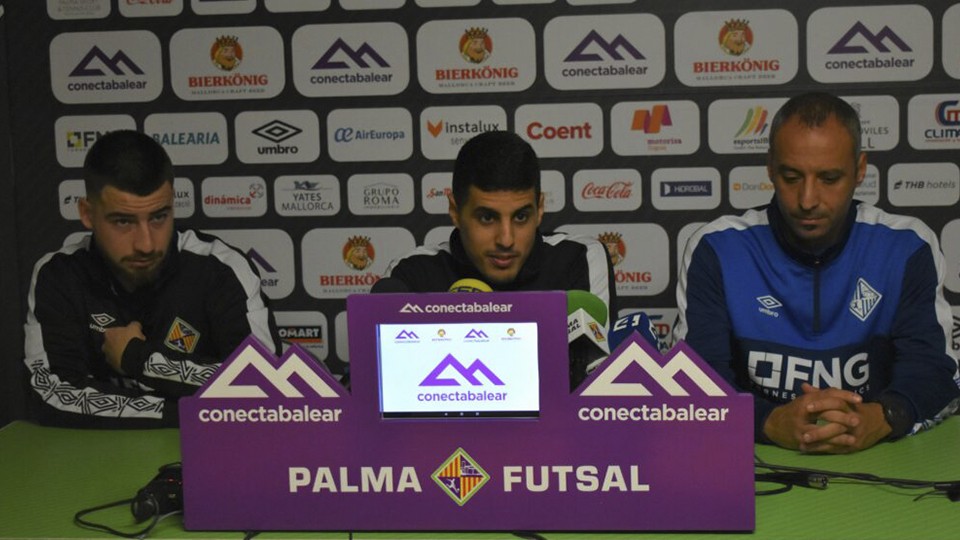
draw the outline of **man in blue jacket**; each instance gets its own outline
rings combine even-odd
[[[890,214],[852,198],[866,171],[866,156],[860,148],[860,124],[856,112],[845,101],[826,93],[809,93],[792,98],[779,110],[772,123],[767,168],[775,193],[771,205],[736,216],[724,216],[706,225],[689,240],[680,270],[677,297],[681,317],[675,336],[685,340],[725,378],[755,396],[755,439],[806,452],[844,453],[857,451],[931,427],[955,410],[960,402],[960,380],[948,338],[952,326],[950,309],[943,296],[944,263],[935,234],[918,219]]]

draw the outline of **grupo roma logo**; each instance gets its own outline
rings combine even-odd
[[[741,19],[731,19],[725,23],[719,34],[718,39],[720,49],[728,55],[739,56],[747,52],[752,46],[754,38],[752,30],[749,25],[749,21]]]
[[[237,36],[221,36],[216,39],[211,48],[210,52],[210,56],[213,63],[218,69],[225,71],[231,71],[236,68],[241,64],[243,57],[243,50],[240,44]]]
[[[375,249],[368,236],[355,236],[349,238],[343,247],[342,254],[345,264],[352,269],[359,271],[365,270],[372,265],[375,259]]]
[[[613,266],[617,266],[625,260],[626,250],[626,246],[622,239],[622,234],[614,232],[604,232],[598,236],[598,240],[604,245]]]
[[[471,63],[478,64],[482,63],[488,59],[492,53],[493,45],[487,28],[472,27],[466,30],[459,40],[459,48],[461,56],[467,61]]]

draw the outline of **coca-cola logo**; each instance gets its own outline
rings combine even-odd
[[[583,188],[581,193],[582,199],[627,199],[631,197],[633,182],[621,181],[616,181],[609,184],[596,184],[592,182],[588,182]]]

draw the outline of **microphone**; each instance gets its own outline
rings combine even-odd
[[[614,322],[608,335],[609,347],[611,351],[615,350],[621,343],[634,333],[638,333],[645,340],[659,351],[663,350],[659,335],[646,313],[641,311],[621,317]]]
[[[606,334],[607,309],[603,301],[591,293],[583,290],[572,290],[567,292],[568,308],[568,346],[571,390],[578,386],[592,369],[608,356],[610,351]]]
[[[449,287],[448,292],[493,292],[492,288],[487,284],[480,280],[472,278],[464,278],[456,281]]]
[[[372,293],[399,293],[410,292],[408,285],[406,283],[399,279],[391,277],[385,277],[387,278],[382,278],[375,282],[370,291]]]

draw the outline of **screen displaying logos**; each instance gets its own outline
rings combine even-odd
[[[381,412],[385,418],[410,417],[452,417],[463,418],[492,416],[507,417],[535,417],[539,415],[540,395],[538,351],[538,324],[533,322],[483,323],[459,323],[380,324],[377,328],[378,357]]]

